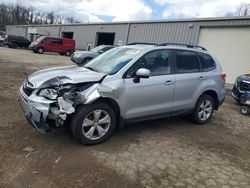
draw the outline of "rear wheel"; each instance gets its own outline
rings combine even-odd
[[[65,54],[67,56],[71,56],[71,51],[66,51]]]
[[[72,118],[71,125],[71,131],[73,135],[76,139],[84,144],[90,145],[97,144],[101,143],[107,140],[114,130],[116,122],[116,116],[114,111],[112,107],[105,103],[99,102],[100,103],[95,103],[90,105],[86,105],[79,108]]]
[[[17,45],[14,43],[9,43],[8,46],[10,48],[17,48]]]
[[[208,95],[202,95],[197,102],[193,113],[192,116],[193,121],[196,123],[200,124],[204,124],[208,122],[211,118],[214,112],[214,101],[212,97]]]

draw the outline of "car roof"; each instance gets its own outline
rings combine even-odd
[[[139,44],[126,45],[126,47],[129,47],[143,50],[146,49],[150,50],[159,49],[169,49],[184,50],[191,51],[200,52],[204,53],[209,54],[209,53],[204,47],[200,46],[185,44],[172,43],[156,44],[141,44],[137,43]]]
[[[138,49],[145,49],[154,47],[156,45],[152,45],[140,44],[134,44],[132,45],[125,45],[126,47]]]

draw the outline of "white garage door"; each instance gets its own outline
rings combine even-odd
[[[213,54],[218,58],[223,68],[227,75],[226,83],[233,83],[236,77],[242,74],[247,73],[250,68],[250,28],[203,28],[200,30],[199,41],[199,45],[206,48]]]

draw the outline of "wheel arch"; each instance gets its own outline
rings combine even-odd
[[[199,98],[203,95],[208,95],[214,99],[215,109],[216,110],[218,110],[219,106],[219,100],[217,92],[215,90],[209,89],[211,90],[207,90],[202,93]]]
[[[124,125],[124,121],[122,116],[121,115],[121,110],[119,106],[118,102],[111,98],[105,97],[101,97],[99,98],[92,103],[103,102],[111,106],[113,109],[115,113],[117,118],[116,119],[116,125],[120,128],[122,128]]]
[[[121,113],[120,108],[118,104],[114,99],[106,97],[102,97],[98,98],[94,103],[97,102],[104,102],[111,106],[114,110],[118,118],[119,116],[120,118]]]
[[[37,52],[39,49],[43,49],[44,53],[45,52],[45,48],[42,46],[37,46],[36,48]]]

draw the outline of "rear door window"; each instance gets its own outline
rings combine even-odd
[[[199,72],[200,70],[200,64],[197,56],[195,52],[187,51],[182,50],[184,51],[178,50],[180,51],[176,51],[176,72],[177,74],[186,73],[190,73]]]
[[[208,71],[212,70],[216,68],[216,65],[214,61],[211,57],[211,56],[208,55],[203,53],[200,53],[199,56],[201,62],[202,70],[204,71]]]
[[[61,39],[53,39],[52,38],[51,43],[56,44],[63,44],[63,40]]]

